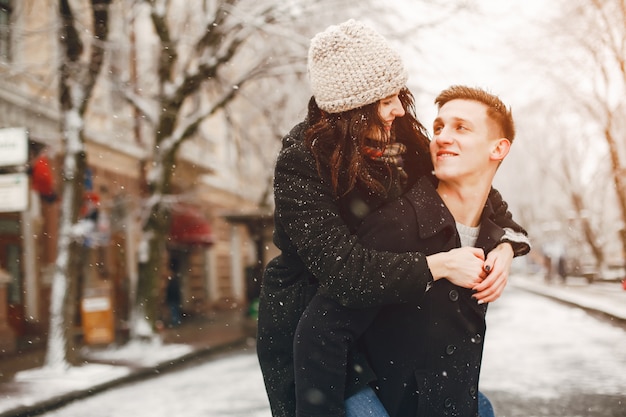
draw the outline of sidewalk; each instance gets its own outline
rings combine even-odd
[[[538,294],[546,296],[569,304],[578,306],[591,313],[605,316],[617,324],[626,325],[626,293],[621,282],[604,282],[600,281],[589,284],[584,277],[568,277],[565,284],[560,283],[556,277],[549,285],[544,280],[543,275],[519,275],[510,276],[509,285],[517,287]]]
[[[49,371],[41,367],[44,362],[45,350],[41,347],[26,350],[24,354],[5,356],[0,356],[0,373],[4,374],[0,382],[0,417],[20,417],[33,416],[80,398],[97,393],[119,384],[151,376],[174,366],[183,364],[201,356],[254,346],[256,322],[246,317],[241,310],[230,310],[211,313],[205,317],[186,319],[180,327],[163,329],[163,343],[155,344],[150,342],[132,343],[119,347],[114,346],[97,348],[93,347],[84,348],[81,353],[87,363],[83,366],[72,368],[67,372]]]
[[[18,374],[0,383],[0,417],[23,417],[36,415],[47,409],[51,409],[80,398],[97,393],[119,384],[151,376],[173,366],[179,365],[203,355],[248,347],[253,349],[255,333],[255,322],[246,318],[240,310],[215,313],[208,317],[187,320],[178,328],[164,330],[164,343],[157,346],[146,344],[127,347],[99,349],[90,348],[83,352],[88,364],[71,370],[63,375],[40,372],[45,352],[40,348],[19,357],[0,358],[0,370],[4,373],[11,368]],[[559,300],[607,317],[619,325],[626,325],[626,291],[619,282],[598,282],[589,285],[584,278],[569,277],[565,285],[557,282],[546,284],[541,275],[517,275],[510,276],[509,285]]]

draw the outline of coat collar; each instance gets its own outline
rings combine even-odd
[[[437,192],[435,186],[436,182],[426,176],[422,176],[415,185],[410,189],[406,195],[415,213],[420,238],[425,239],[430,238],[438,234],[443,232],[447,229],[451,231],[453,235],[457,236],[456,222]],[[487,253],[497,245],[504,234],[504,230],[491,220],[494,212],[490,202],[488,199],[481,215],[481,226],[479,235],[476,243],[476,247],[483,248]]]

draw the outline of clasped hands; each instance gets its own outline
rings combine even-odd
[[[469,247],[456,248],[446,252],[428,256],[427,261],[432,274],[435,280],[444,278],[461,287],[473,289],[476,293],[472,295],[480,304],[494,301],[499,298],[507,285],[510,269],[514,255],[512,247],[509,243],[501,243],[485,257],[483,250],[479,248]]]

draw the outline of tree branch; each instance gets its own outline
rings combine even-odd
[[[84,114],[89,102],[88,98],[91,94],[101,70],[103,64],[105,52],[104,46],[108,36],[108,22],[109,16],[108,9],[112,0],[91,0],[92,5],[94,32],[94,40],[92,44],[90,57],[84,87],[84,99],[80,106],[79,110],[80,114]]]
[[[178,58],[178,52],[176,48],[176,43],[172,40],[166,18],[166,12],[169,2],[160,4],[155,0],[146,0],[150,3],[151,11],[150,15],[156,33],[160,40],[161,50],[159,54],[158,75],[161,85],[165,84],[171,77],[174,66]]]

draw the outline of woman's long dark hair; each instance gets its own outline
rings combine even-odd
[[[318,171],[322,176],[325,171],[329,176],[335,197],[339,197],[349,193],[359,182],[369,191],[384,195],[389,184],[384,184],[370,174],[371,165],[363,151],[367,138],[367,133],[374,129],[379,129],[384,138],[384,124],[378,113],[378,102],[355,109],[333,114],[321,111],[312,96],[308,106],[308,115],[309,127],[305,136],[305,143],[315,157]],[[415,113],[414,98],[407,88],[400,90],[399,98],[405,110],[405,115],[394,120],[391,141],[396,140],[424,155],[429,155],[429,141],[426,129],[416,118]],[[415,171],[431,172],[432,165]],[[421,158],[429,163],[429,159]]]

